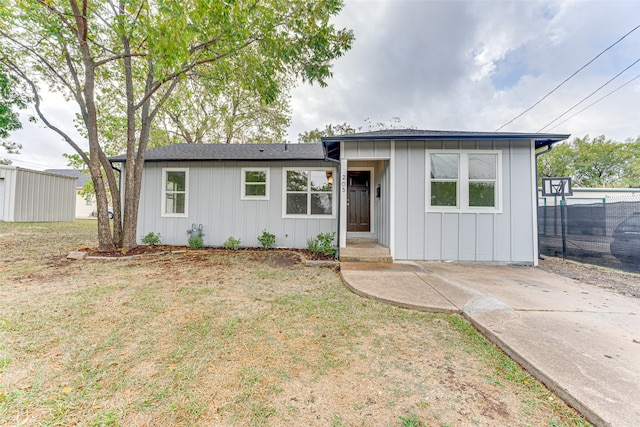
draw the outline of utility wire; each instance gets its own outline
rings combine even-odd
[[[555,122],[584,102],[621,75],[630,68],[639,62],[640,62],[640,58],[639,58],[615,76],[608,80],[608,81],[592,92],[580,101],[574,105],[543,127],[536,132],[541,132]]]
[[[552,130],[568,121],[576,116],[580,114],[592,106],[598,103],[629,84],[636,80],[640,78],[640,74],[632,79],[610,92],[588,105],[584,108],[574,114],[566,119],[550,128],[549,130]]]
[[[506,123],[501,126],[495,130],[496,132],[502,129],[524,115],[535,107],[547,98],[581,71],[592,63],[606,52],[612,48],[624,39],[629,35],[635,31],[640,28],[640,25],[638,25],[601,52],[588,62],[568,77],[534,104]]]
[[[64,169],[62,168],[49,165],[45,165],[37,163],[35,163],[27,161],[17,158],[5,157],[6,158],[14,163],[17,163],[24,164],[31,167],[39,167],[45,169]]]

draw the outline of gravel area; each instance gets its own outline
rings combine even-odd
[[[625,272],[609,268],[580,263],[573,261],[550,257],[547,257],[539,262],[539,268],[545,271],[553,273],[585,283],[612,290],[622,295],[638,298],[640,298],[640,273],[635,273]]]

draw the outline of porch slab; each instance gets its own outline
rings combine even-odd
[[[359,295],[398,306],[417,310],[433,312],[452,313],[460,311],[455,305],[429,284],[421,280],[417,280],[416,271],[411,271],[404,265],[395,269],[368,269],[364,263],[350,264],[347,269],[342,263],[341,275],[346,286]],[[390,264],[396,266],[398,264]]]

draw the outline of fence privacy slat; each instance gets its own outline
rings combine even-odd
[[[630,225],[636,223],[640,225],[640,201],[628,202],[580,204],[566,206],[566,259],[630,271],[640,271],[640,226]],[[539,206],[538,211],[538,227],[540,251],[542,255],[562,257],[561,206],[557,206]],[[620,251],[614,251],[618,257],[612,255],[611,248],[616,228],[626,221],[628,228],[623,247],[624,256],[620,256]],[[639,221],[633,221],[634,217]]]

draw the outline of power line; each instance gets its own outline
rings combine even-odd
[[[640,57],[630,65],[609,80],[584,98],[557,117],[546,125],[541,128],[538,132],[541,132],[555,122],[571,111],[578,106],[591,97],[618,77],[630,68],[639,62],[640,62]]]
[[[553,89],[536,102],[531,106],[509,121],[495,130],[498,131],[510,124],[531,110],[547,98],[557,90],[581,71],[592,63],[606,52],[616,45],[624,39],[629,35],[635,31],[640,28],[640,25],[638,25],[601,52],[588,62],[568,77]]]
[[[19,163],[24,164],[31,167],[38,167],[46,169],[62,169],[59,167],[57,167],[49,165],[45,165],[26,161],[21,159],[16,158],[6,157],[7,159],[12,161],[14,163]]]
[[[610,92],[588,105],[584,108],[574,114],[561,122],[550,128],[549,130],[552,130],[568,121],[576,116],[580,114],[592,106],[598,103],[629,84],[636,80],[640,78],[640,74],[632,79]]]

